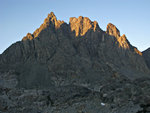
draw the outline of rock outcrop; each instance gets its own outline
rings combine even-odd
[[[119,36],[117,40],[119,43],[119,47],[126,49],[130,49],[130,46],[128,41],[124,33],[120,38]]]
[[[120,32],[117,28],[116,26],[111,23],[110,22],[107,26],[106,34],[107,32],[108,34],[117,38],[121,37],[120,36]]]
[[[131,50],[136,53],[142,56],[142,54],[137,48],[132,46],[127,39],[126,35],[124,33],[121,37],[120,34],[120,32],[116,26],[111,23],[110,22],[107,26],[107,28],[106,33],[112,36],[114,36],[119,44],[119,48],[123,48],[126,49]]]
[[[10,112],[14,113],[18,112],[29,113],[45,112],[49,113],[53,112],[57,112],[61,113],[66,112],[72,113],[77,112],[108,113],[114,111],[113,113],[117,112],[130,113],[137,112],[143,110],[142,105],[148,106],[150,98],[150,90],[148,86],[150,85],[150,73],[148,60],[144,60],[150,58],[145,55],[149,52],[143,52],[144,58],[142,54],[139,50],[130,44],[125,35],[120,36],[119,30],[112,24],[108,24],[106,32],[101,29],[96,21],[92,21],[86,17],[70,18],[69,24],[66,23],[57,19],[54,13],[50,13],[44,21],[44,22],[33,34],[29,33],[20,41],[13,44],[0,55],[0,111],[8,113]],[[148,110],[147,106],[146,110]]]
[[[80,16],[78,18],[74,17],[70,18],[69,24],[70,24],[71,31],[75,31],[76,36],[82,36],[86,34],[87,32],[87,31],[91,30],[96,31],[96,30],[100,30],[98,23],[96,21],[92,22],[88,17],[84,17]]]

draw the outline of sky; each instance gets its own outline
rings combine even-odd
[[[54,12],[54,13],[59,20],[63,20],[67,23],[69,23],[69,18],[72,17],[76,17],[80,16],[89,17],[92,21],[96,20],[98,22],[101,29],[106,30],[106,27],[108,23],[113,23],[120,31],[121,35],[125,34],[132,45],[136,47],[141,51],[142,51],[150,47],[150,34],[149,36],[150,28],[150,0],[0,0],[0,54],[7,48],[12,44],[16,42],[21,40],[27,33],[32,33],[42,24],[44,20],[50,12]]]

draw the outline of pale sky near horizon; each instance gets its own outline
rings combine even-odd
[[[137,47],[141,52],[149,47],[150,47],[150,38],[149,34],[150,30],[150,0],[0,0],[0,54],[7,48],[12,44],[16,42],[16,41],[20,41],[28,32],[32,33],[42,24],[44,20],[51,11],[55,13],[57,19],[63,20],[68,23],[70,17],[75,17],[82,16],[89,17],[92,21],[96,20],[101,28],[101,29],[106,30],[106,27],[108,23],[113,23],[120,31],[121,35],[125,34],[132,45]]]

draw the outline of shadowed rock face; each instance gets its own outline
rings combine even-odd
[[[143,53],[143,56],[145,60],[147,65],[148,65],[148,66],[150,70],[150,48],[149,48],[141,53]]]
[[[51,12],[44,21],[43,23],[33,34],[29,33],[20,41],[13,44],[0,55],[0,89],[3,93],[0,93],[0,110],[4,112],[24,112],[28,113],[35,112],[57,112],[62,113],[66,111],[72,113],[74,112],[89,111],[93,113],[97,112],[108,113],[114,110],[114,112],[123,112],[127,111],[128,113],[137,112],[143,109],[139,106],[142,104],[148,105],[148,102],[144,100],[150,100],[149,94],[150,96],[149,87],[149,68],[147,67],[148,63],[144,53],[144,58],[139,50],[130,44],[125,35],[120,36],[119,30],[112,24],[108,24],[106,32],[101,29],[96,21],[92,22],[89,18],[80,16],[79,18],[71,17],[68,25],[63,21],[57,20],[56,16]],[[102,105],[103,101],[107,105],[105,109]]]

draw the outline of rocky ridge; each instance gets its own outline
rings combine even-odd
[[[117,27],[110,23],[107,26],[106,32],[101,29],[96,21],[92,22],[89,18],[80,16],[79,18],[71,17],[69,24],[66,23],[57,19],[53,12],[51,12],[44,21],[44,22],[33,34],[29,33],[20,41],[10,46],[0,57],[0,111],[6,113],[12,112],[13,113],[33,113],[44,112],[48,113],[57,112],[61,113],[68,112],[72,113],[81,112],[90,112],[94,113],[98,112],[103,113],[139,113],[144,111],[149,112],[150,91],[149,93],[150,78],[149,77],[150,73],[147,60],[145,60],[145,52],[142,53],[136,48],[130,44],[125,35],[120,36],[120,32]],[[150,54],[147,51],[146,54]]]

